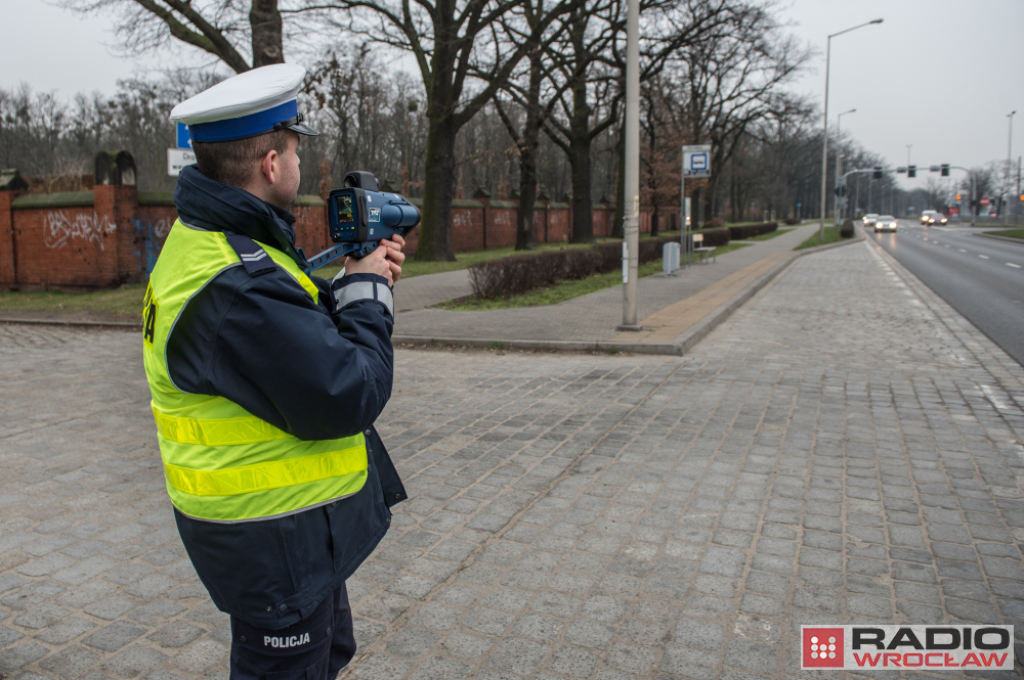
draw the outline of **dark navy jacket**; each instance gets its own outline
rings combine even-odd
[[[332,291],[361,280],[387,284],[385,277],[369,274],[348,275],[332,284],[312,276],[321,293],[316,305],[292,275],[279,267],[252,276],[241,265],[220,272],[186,304],[167,342],[168,371],[175,384],[185,392],[225,397],[286,432],[304,440],[334,439],[364,431],[369,451],[369,476],[363,489],[347,499],[282,518],[224,525],[192,519],[174,510],[179,533],[200,578],[219,609],[255,626],[276,629],[292,625],[305,617],[359,567],[390,527],[390,506],[406,498],[404,487],[373,425],[390,396],[393,376],[392,318],[385,304],[363,298],[336,310]],[[240,189],[208,179],[192,165],[182,170],[174,197],[181,221],[192,228],[240,234],[290,254],[302,266],[306,263],[294,246],[294,216]]]

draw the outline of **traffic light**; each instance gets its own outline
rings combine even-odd
[[[908,167],[907,174],[908,178],[915,178],[916,176],[917,166],[913,165],[912,165]]]
[[[956,194],[956,200],[959,201],[960,201],[962,197],[960,193]]]
[[[873,171],[873,179],[881,179],[883,176],[883,168],[880,166],[874,166]]]
[[[940,176],[945,177],[949,176],[950,164],[942,164],[940,167]]]
[[[835,195],[841,197],[846,196],[846,185],[840,185],[835,188]]]

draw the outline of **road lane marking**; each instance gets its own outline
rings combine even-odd
[[[1006,265],[1011,267],[1020,269],[1021,267],[1021,265],[1016,264],[1007,262]]]
[[[961,249],[958,250],[963,253],[967,253],[969,251],[965,251],[967,250],[961,248]]]
[[[989,256],[982,254],[980,254],[979,257],[985,259],[990,259]]]
[[[948,244],[944,244],[944,247],[948,248],[952,247]]]

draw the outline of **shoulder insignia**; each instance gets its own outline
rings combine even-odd
[[[237,253],[248,274],[253,277],[277,269],[278,266],[264,249],[250,237],[242,235],[225,232],[228,243]]]

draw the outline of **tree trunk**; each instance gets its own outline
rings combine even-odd
[[[572,170],[572,216],[573,220],[571,242],[576,243],[594,243],[591,184],[591,138],[588,133],[581,136],[575,136],[571,141],[571,147],[570,162]]]
[[[251,39],[253,56],[253,68],[273,64],[284,63],[282,35],[283,25],[277,0],[252,0],[249,17],[252,35]]]
[[[516,219],[516,241],[515,250],[528,250],[533,248],[533,221],[537,191],[537,153],[541,124],[539,98],[543,74],[541,61],[542,55],[539,49],[535,49],[530,56],[530,79],[527,97],[526,118],[522,136],[518,142],[520,173],[519,193],[520,197]]]
[[[431,118],[427,139],[422,217],[416,255],[417,261],[455,261],[451,246],[451,214],[455,182],[455,143],[457,131],[450,114],[443,117]]]
[[[572,170],[573,208],[573,219],[571,243],[594,243],[591,189],[591,153],[592,137],[590,127],[591,110],[587,101],[587,82],[585,76],[578,76],[573,85],[573,114],[569,122],[570,130],[570,163]]]

